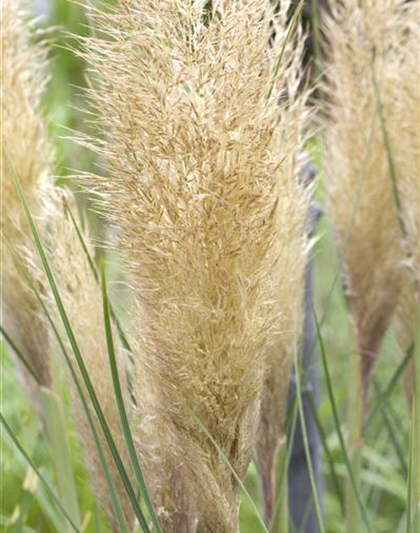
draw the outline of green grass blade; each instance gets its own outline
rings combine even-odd
[[[413,504],[412,506],[413,501],[412,492],[413,484],[412,480],[413,474],[413,463],[414,433],[414,420],[412,415],[412,422],[410,426],[409,439],[409,448],[408,452],[409,460],[409,465],[407,483],[407,500],[406,523],[406,533],[412,533],[411,529],[413,509],[412,511]]]
[[[283,504],[284,500],[281,493],[282,487],[287,486],[287,474],[293,450],[293,445],[295,437],[297,424],[298,415],[297,404],[295,395],[289,409],[286,420],[285,427],[285,434],[289,435],[288,440],[285,444],[287,450],[285,460],[282,460],[279,465],[280,466],[277,478],[277,495],[272,518],[272,522],[270,526],[270,533],[276,533],[281,532],[283,527],[281,514],[283,510]]]
[[[288,33],[287,31],[286,37],[282,45],[279,56],[276,62],[274,70],[273,79],[268,92],[267,97],[267,102],[269,101],[272,95],[277,79],[284,56],[287,45],[291,38],[296,25],[298,19],[302,10],[305,0],[301,0],[296,8],[292,18],[289,24]]]
[[[94,515],[93,519],[94,523],[94,533],[101,533],[101,527],[100,516],[99,507],[97,503],[98,502],[95,502],[94,511]]]
[[[26,201],[18,178],[12,166],[12,178],[29,224],[31,232],[56,304],[68,338],[74,354],[86,388],[110,450],[114,461],[138,520],[143,526],[143,530],[148,533],[150,532],[130,481],[106,421],[98,399],[85,365],[62,301],[43,247],[32,216]],[[11,161],[7,160],[11,166]]]
[[[369,426],[378,411],[380,411],[384,403],[386,402],[393,391],[411,358],[412,358],[414,350],[414,343],[407,351],[403,359],[392,376],[390,380],[384,389],[379,395],[376,399],[374,406],[370,410],[364,424],[365,428]]]
[[[280,468],[280,473],[279,482],[277,485],[277,493],[276,504],[279,503],[278,521],[274,527],[270,527],[271,533],[288,533],[289,529],[289,502],[288,479],[287,475],[289,460],[290,462],[289,448],[286,441],[279,448],[276,460],[277,468]]]
[[[309,445],[304,411],[302,397],[302,384],[301,379],[302,379],[300,367],[300,361],[295,353],[295,364],[296,386],[296,393],[298,409],[301,422],[302,435],[309,476],[314,502],[317,520],[320,533],[326,533],[321,510],[321,506],[319,501],[317,487],[314,474],[311,455]]]
[[[61,512],[73,530],[77,533],[81,533],[80,529],[76,526],[56,495],[55,489],[51,487],[39,470],[33,461],[26,452],[18,440],[15,436],[12,429],[5,418],[0,411],[0,420],[2,424],[13,443],[24,458],[33,470],[42,483],[46,488],[55,504]]]
[[[319,341],[322,363],[325,375],[328,393],[332,409],[335,426],[339,440],[340,445],[348,472],[355,497],[359,507],[365,528],[368,533],[373,533],[367,514],[365,506],[360,496],[360,493],[357,486],[354,474],[341,430],[339,418],[332,385],[328,367],[324,344],[321,334],[319,322],[315,310],[314,311],[314,316],[318,341]]]
[[[415,373],[416,389],[412,409],[410,459],[410,471],[409,482],[408,503],[410,510],[410,520],[407,520],[409,524],[409,533],[418,533],[420,530],[420,331],[417,327],[415,346]],[[417,307],[416,312],[416,323],[419,324],[419,310]]]
[[[393,157],[392,150],[389,138],[386,124],[386,120],[381,99],[379,84],[376,75],[374,65],[374,53],[372,56],[371,66],[372,84],[373,84],[380,124],[385,148],[387,156],[387,160],[392,188],[393,199],[402,236],[405,238],[407,235],[405,224],[402,214],[402,206],[398,186],[398,180]]]
[[[292,455],[293,447],[293,443],[295,438],[297,423],[297,411],[296,396],[295,396],[287,414],[284,433],[288,436],[288,441],[284,444],[287,448],[287,454],[285,460],[280,461],[279,467],[279,471],[277,475],[277,494],[270,526],[270,533],[276,533],[281,531],[282,523],[282,519],[281,515],[283,508],[283,498],[281,492],[282,488],[287,484],[287,472],[289,468],[290,459]]]
[[[55,325],[47,309],[44,307],[47,317],[62,351],[73,380],[76,386],[78,394],[83,406],[84,411],[88,421],[89,427],[92,433],[101,464],[110,493],[111,500],[116,514],[120,530],[123,533],[129,533],[129,529],[127,525],[112,477],[109,468],[105,454],[88,405],[80,383],[77,376],[63,342]]]
[[[42,386],[41,380],[8,334],[1,325],[0,328],[2,334],[32,377],[35,379],[40,389],[40,395],[45,422],[50,442],[55,473],[59,494],[64,507],[75,524],[80,527],[81,521],[75,480],[71,466],[72,462],[71,455],[65,435],[65,420],[59,400],[54,394],[53,390]],[[24,276],[24,270],[14,249],[10,242],[4,237],[4,241],[13,259],[15,266],[22,276]]]
[[[34,293],[48,321],[62,352],[70,372],[72,378],[76,386],[78,394],[81,400],[84,411],[88,421],[89,427],[92,433],[110,493],[110,495],[120,528],[122,533],[129,533],[121,505],[118,498],[116,490],[107,462],[103,448],[101,443],[89,408],[85,396],[72,364],[69,356],[55,324],[43,300],[28,273],[22,268],[21,272],[29,286]]]
[[[362,522],[361,509],[359,503],[361,488],[361,483],[363,460],[363,446],[364,442],[363,427],[362,375],[361,368],[361,358],[358,354],[354,354],[350,359],[350,365],[348,382],[349,386],[348,391],[347,415],[349,462],[351,469],[352,475],[347,476],[346,483],[346,533],[353,533],[362,529]]]
[[[407,475],[408,470],[407,465],[406,458],[403,450],[397,437],[397,431],[393,422],[392,417],[388,413],[389,407],[389,403],[385,401],[380,407],[381,414],[390,436],[391,442],[395,450],[396,455],[400,464],[400,468],[404,475]],[[379,391],[380,389],[377,379],[373,378],[373,386],[375,390]]]
[[[29,363],[26,358],[19,349],[8,334],[2,325],[0,325],[0,332],[3,337],[22,363],[28,372],[33,378],[40,387],[41,381],[39,377],[35,371]]]
[[[41,387],[41,399],[43,408],[54,468],[58,493],[63,504],[75,524],[80,528],[81,524],[80,512],[74,475],[72,467],[72,458],[66,432],[66,422],[62,404],[60,399],[53,390]]]
[[[102,268],[102,289],[103,305],[104,321],[109,359],[114,388],[115,396],[117,403],[122,427],[134,474],[141,494],[149,512],[155,529],[158,533],[162,533],[161,529],[156,516],[153,505],[149,496],[143,474],[138,459],[124,404],[123,396],[120,384],[118,368],[116,360],[115,349],[113,339],[109,303],[104,272],[104,268]]]
[[[332,483],[333,481],[335,495],[336,495],[339,502],[341,514],[344,518],[345,514],[345,505],[343,491],[340,483],[338,477],[335,466],[335,462],[333,458],[327,441],[327,437],[319,416],[311,394],[308,394],[308,403],[310,407],[313,418],[318,431],[327,461],[329,467]]]

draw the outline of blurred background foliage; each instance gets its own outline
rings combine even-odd
[[[82,0],[77,4],[68,0],[33,0],[34,12],[39,15],[40,39],[46,39],[51,43],[50,60],[50,79],[43,103],[56,156],[55,167],[58,180],[62,180],[74,173],[74,169],[88,171],[96,168],[95,156],[70,140],[71,130],[86,131],[93,127],[82,112],[86,105],[80,89],[87,84],[84,61],[71,51],[80,47],[75,36],[87,35],[91,31]],[[377,533],[403,532],[406,511],[409,428],[409,416],[401,380],[383,402],[367,428],[363,459],[362,496],[368,507],[373,529]],[[322,324],[322,334],[335,393],[342,421],[346,420],[350,393],[352,389],[350,365],[355,347],[351,323],[339,276],[339,261],[334,244],[333,233],[327,217],[323,216],[318,223],[314,251],[315,309]],[[6,435],[2,433],[0,490],[1,498],[0,530],[9,533],[56,533],[65,531],[63,520],[34,473],[16,452]],[[16,375],[5,345],[1,345],[1,398],[2,410],[18,438],[43,474],[53,482],[53,470],[46,439],[40,430],[38,418]],[[325,521],[328,533],[342,533],[345,529],[338,492],[331,472],[335,472],[343,493],[347,472],[339,444],[320,362],[315,358],[312,364],[319,364],[321,394],[319,420],[324,439],[322,457]],[[80,449],[67,412],[69,432],[85,533],[110,532],[102,512],[96,506],[80,456]],[[392,329],[388,335],[375,371],[374,385],[371,389],[371,406],[389,381],[403,356],[399,351]],[[241,512],[241,533],[260,533],[262,528],[248,499],[244,497]],[[260,487],[254,462],[246,478],[246,485],[255,502],[260,502]],[[325,205],[325,192],[322,182],[322,169],[316,138],[312,142],[320,178],[316,193],[319,201]],[[98,235],[101,230],[101,225],[92,215],[90,221]],[[84,210],[87,199],[79,198],[79,205]],[[310,20],[310,4],[304,14]]]

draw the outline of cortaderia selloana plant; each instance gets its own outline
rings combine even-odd
[[[400,202],[402,229],[403,261],[405,273],[401,298],[396,317],[398,339],[403,356],[409,351],[413,352],[416,334],[416,323],[418,319],[420,280],[420,236],[419,232],[420,220],[420,196],[419,187],[420,165],[420,93],[419,88],[420,66],[419,62],[420,36],[420,2],[410,2],[403,11],[405,31],[399,48],[400,54],[396,58],[394,66],[393,105],[398,116],[398,128],[388,131],[392,144],[392,156],[396,166],[399,170],[397,186]],[[405,385],[408,401],[410,405],[414,397],[415,389],[415,373],[414,357],[411,357],[405,376]]]
[[[96,394],[104,416],[126,470],[130,473],[130,465],[115,394],[104,325],[104,315],[101,288],[97,270],[93,261],[94,255],[90,236],[87,229],[83,229],[78,222],[77,208],[72,194],[61,187],[51,185],[43,190],[46,236],[44,245],[59,294],[91,382]],[[83,407],[80,393],[63,356],[60,342],[51,342],[52,358],[56,356],[65,370],[65,375],[71,394],[71,408],[82,453],[96,497],[109,519],[114,531],[119,531],[118,511],[115,506],[93,434]],[[134,522],[134,512],[93,408],[89,406],[91,418],[94,422],[100,441],[125,522],[130,531]],[[89,400],[89,393],[83,382],[68,334],[62,321],[52,291],[47,288],[42,295],[46,307],[50,310],[54,323],[58,325],[58,335],[69,357],[85,398]],[[127,355],[119,340],[118,334],[113,332],[119,380],[125,406],[129,407],[127,377]],[[43,279],[45,275],[35,262],[32,271],[34,278]]]
[[[287,43],[286,14],[291,3],[285,2],[278,17],[269,0],[203,2],[121,0],[116,8],[105,14],[91,9],[98,36],[85,39],[85,56],[97,81],[88,92],[105,139],[80,139],[107,161],[108,175],[82,175],[84,187],[98,195],[110,222],[120,228],[119,249],[127,263],[137,304],[133,317],[136,330],[134,391],[139,409],[134,431],[152,498],[164,533],[193,532],[198,518],[202,533],[232,533],[237,532],[240,484],[250,462],[259,425],[261,400],[271,422],[275,413],[281,421],[294,347],[301,322],[301,305],[306,243],[307,192],[297,177],[300,165],[298,155],[303,143],[306,91],[299,95],[299,66],[302,50],[301,36]],[[275,436],[265,443],[261,427],[259,439],[259,457],[274,455],[279,437],[276,424]]]
[[[42,221],[43,211],[40,191],[44,183],[52,179],[51,148],[47,139],[46,127],[40,106],[40,99],[46,84],[46,50],[42,42],[33,43],[34,31],[29,21],[25,2],[18,0],[4,0],[1,5],[0,16],[1,31],[0,36],[1,55],[0,70],[1,102],[1,143],[0,172],[2,197],[0,215],[1,241],[0,267],[2,275],[1,292],[1,324],[4,332],[13,342],[18,351],[38,378],[40,384],[47,387],[51,386],[51,373],[49,360],[48,333],[42,318],[42,312],[34,294],[17,267],[17,262],[24,257],[23,250],[31,239],[29,227],[12,179],[13,173],[19,177],[32,213]],[[39,387],[24,365],[17,358],[17,363],[25,382],[25,386],[35,403],[40,408]]]
[[[400,341],[407,350],[411,344],[409,338],[414,332],[414,306],[408,287],[410,270],[415,287],[415,266],[418,261],[418,195],[419,136],[418,127],[418,50],[419,3],[400,0],[342,0],[330,3],[330,13],[324,20],[329,62],[326,87],[327,106],[325,124],[325,170],[330,199],[330,206],[338,242],[343,278],[355,327],[358,356],[352,362],[354,369],[349,381],[352,398],[349,411],[349,429],[353,474],[348,487],[346,531],[352,532],[361,528],[361,517],[367,525],[367,514],[361,510],[356,493],[362,464],[363,416],[366,411],[371,373],[381,350],[382,343],[396,313],[400,323]],[[413,381],[408,382],[408,391],[412,395]]]
[[[284,54],[284,61],[279,80],[283,85],[286,98],[279,114],[278,129],[281,149],[285,156],[278,176],[280,205],[276,233],[278,252],[276,267],[273,271],[277,312],[277,326],[278,334],[267,350],[267,365],[261,410],[261,418],[256,441],[256,452],[263,493],[266,525],[269,525],[272,519],[277,496],[278,485],[276,461],[280,445],[285,444],[287,435],[284,427],[286,415],[287,400],[292,364],[296,361],[298,346],[303,326],[303,302],[304,274],[309,245],[306,235],[309,210],[310,184],[306,183],[307,158],[303,154],[303,147],[309,133],[309,122],[310,116],[308,104],[309,90],[301,86],[303,58],[305,38],[299,24],[293,37],[288,41]],[[280,42],[285,42],[287,33],[290,13],[290,2],[282,2],[277,15],[279,24],[275,27]],[[305,185],[309,188],[304,190]]]
[[[407,33],[410,26],[409,8],[403,0],[343,0],[330,4],[330,15],[325,18],[329,63],[327,73],[326,95],[329,101],[325,129],[325,168],[330,196],[330,209],[332,214],[342,261],[342,269],[356,331],[361,365],[362,394],[364,406],[366,403],[371,372],[399,301],[404,271],[403,261],[404,257],[403,244],[405,229],[399,192],[401,180],[410,179],[415,173],[415,141],[401,123],[402,117],[410,112],[410,106],[403,95],[406,89],[414,95],[418,82],[412,83],[400,72],[408,58]]]

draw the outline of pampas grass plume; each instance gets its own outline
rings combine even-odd
[[[330,4],[331,14],[325,18],[325,31],[328,36],[329,58],[327,93],[330,105],[325,131],[325,166],[330,196],[330,205],[334,221],[352,313],[356,327],[359,352],[361,357],[362,389],[365,404],[372,369],[381,347],[382,341],[398,304],[403,276],[402,257],[402,238],[398,212],[392,188],[389,160],[380,114],[383,116],[393,155],[401,149],[401,143],[409,142],[403,148],[409,150],[413,141],[402,138],[401,111],[395,105],[395,84],[406,84],[398,66],[404,59],[407,26],[406,9],[403,0],[342,0]],[[406,165],[415,165],[411,157],[403,164],[400,158],[394,156],[393,161],[398,181],[405,175]],[[413,113],[407,104],[406,113]]]
[[[110,221],[122,229],[119,247],[129,266],[139,307],[136,315],[139,343],[136,358],[138,396],[145,403],[143,419],[138,425],[138,441],[150,489],[164,532],[190,531],[197,514],[203,533],[232,533],[238,531],[239,485],[230,468],[243,479],[252,455],[266,373],[267,352],[279,336],[279,273],[286,284],[279,257],[283,254],[279,236],[299,234],[305,210],[296,198],[301,196],[294,170],[294,159],[299,145],[291,116],[300,122],[300,108],[288,109],[288,95],[296,95],[298,78],[284,75],[294,58],[289,50],[274,81],[275,68],[285,30],[281,27],[272,46],[268,45],[277,21],[272,7],[267,0],[226,0],[209,5],[202,1],[161,0],[157,2],[122,0],[115,12],[105,15],[94,13],[98,28],[107,39],[87,39],[85,56],[102,83],[89,93],[107,139],[103,142],[83,140],[107,159],[110,176],[84,176],[87,187],[99,194]],[[165,472],[163,484],[155,472]],[[286,128],[293,126],[289,140]]]
[[[394,77],[394,83],[392,88],[393,98],[393,112],[398,119],[397,127],[391,128],[389,133],[393,148],[393,156],[399,171],[398,178],[398,188],[401,200],[401,214],[404,224],[403,245],[405,258],[404,262],[408,270],[408,275],[418,299],[420,294],[420,235],[419,231],[420,223],[420,92],[419,88],[420,72],[419,52],[420,48],[420,1],[408,2],[401,11],[401,23],[403,30],[393,67]]]
[[[1,193],[0,226],[3,240],[0,258],[1,280],[1,319],[2,325],[39,378],[42,385],[49,386],[51,381],[48,356],[48,336],[37,300],[16,266],[14,257],[5,243],[11,243],[19,256],[32,240],[27,221],[12,179],[12,172],[16,172],[22,186],[29,208],[35,217],[42,216],[41,191],[43,183],[51,179],[51,149],[47,140],[44,121],[40,109],[40,99],[45,86],[45,67],[46,59],[44,45],[31,42],[34,35],[23,0],[2,0],[0,14],[1,61],[0,68],[1,102],[1,154],[0,161]],[[21,365],[26,385],[33,399],[38,403],[35,382]]]

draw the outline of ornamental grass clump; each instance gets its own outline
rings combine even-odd
[[[399,52],[396,56],[393,67],[394,71],[393,99],[394,113],[398,119],[398,128],[389,128],[389,134],[392,144],[392,154],[396,167],[399,171],[398,178],[398,190],[401,206],[401,216],[403,225],[402,234],[404,253],[404,262],[408,270],[408,274],[415,293],[419,299],[420,283],[419,279],[420,271],[420,192],[419,188],[420,176],[420,93],[419,89],[420,69],[419,57],[420,43],[420,5],[418,1],[408,3],[401,12],[403,30],[398,48]]]
[[[330,204],[342,261],[343,275],[355,324],[361,364],[362,394],[365,404],[371,372],[399,299],[403,275],[403,226],[397,191],[408,167],[414,172],[414,161],[410,154],[409,161],[393,156],[400,150],[410,152],[413,148],[409,133],[403,134],[401,126],[401,108],[407,104],[401,97],[403,92],[398,85],[407,83],[399,67],[405,60],[407,23],[406,8],[402,0],[367,0],[361,3],[356,0],[343,0],[330,5],[331,14],[325,18],[325,32],[328,36],[328,51],[329,61],[326,90],[329,102],[325,131],[325,168],[330,196]],[[410,113],[408,104],[404,114]],[[408,91],[415,91],[414,85]],[[399,106],[394,105],[399,98]]]
[[[1,100],[1,153],[0,157],[1,201],[0,220],[2,251],[0,257],[1,281],[1,323],[6,333],[37,376],[41,385],[50,386],[51,380],[48,352],[48,335],[39,305],[34,294],[17,267],[17,258],[23,259],[22,252],[31,240],[30,231],[13,180],[13,174],[19,179],[29,206],[35,217],[43,217],[40,192],[43,183],[51,179],[51,148],[48,143],[45,125],[40,106],[40,99],[46,83],[45,66],[46,62],[45,47],[40,43],[33,43],[34,32],[28,20],[24,2],[13,0],[4,0],[1,5],[0,16],[1,31],[0,36],[1,55],[0,70]],[[23,365],[19,365],[25,380],[27,390],[38,405],[39,400],[37,385]]]
[[[91,11],[101,37],[85,40],[85,55],[97,80],[97,86],[88,91],[106,139],[102,140],[82,139],[107,160],[109,175],[84,175],[85,187],[98,194],[110,221],[121,229],[119,248],[131,272],[131,282],[138,304],[134,319],[138,338],[134,358],[136,370],[135,384],[141,419],[135,430],[149,488],[164,532],[191,531],[197,515],[202,532],[225,533],[238,531],[239,482],[247,472],[259,423],[260,406],[266,375],[267,353],[284,333],[279,315],[283,306],[291,328],[296,327],[295,306],[281,301],[289,296],[279,286],[300,275],[301,257],[297,261],[297,273],[285,272],[285,265],[295,264],[289,254],[296,250],[303,256],[306,206],[303,186],[296,177],[298,151],[301,146],[302,103],[297,104],[298,75],[297,64],[301,46],[294,57],[295,42],[285,45],[285,17],[277,18],[269,0],[203,2],[122,0],[116,9],[107,14]],[[290,362],[282,380],[283,391],[288,386]],[[292,298],[299,302],[301,291]]]
[[[267,349],[267,364],[261,410],[261,416],[256,445],[257,462],[262,484],[266,524],[270,524],[277,494],[276,458],[280,445],[286,441],[285,422],[288,392],[292,366],[296,358],[303,325],[303,303],[304,273],[309,248],[307,221],[309,214],[310,185],[305,191],[305,164],[306,158],[301,155],[308,131],[309,114],[307,104],[309,93],[307,89],[298,86],[302,75],[302,60],[305,40],[299,28],[285,51],[285,59],[287,67],[282,73],[282,81],[287,89],[287,104],[281,109],[279,125],[280,145],[286,156],[278,175],[280,204],[277,215],[276,244],[278,254],[273,272],[274,295],[277,311],[277,334],[274,341]],[[288,5],[283,3],[280,13],[282,24],[278,26],[277,31],[282,32],[280,42],[286,38]]]
[[[76,229],[77,210],[74,200],[69,193],[58,187],[51,186],[44,191],[45,224],[47,232],[45,247],[58,291],[88,374],[95,391],[107,424],[126,469],[131,471],[115,395],[105,333],[101,289],[90,263],[88,253],[93,257],[93,252],[88,231],[80,229],[80,237]],[[110,491],[88,420],[84,410],[80,394],[63,357],[60,357],[71,393],[71,408],[84,460],[98,501],[105,511],[115,531],[119,531],[116,510],[114,509]],[[91,416],[95,423],[120,503],[128,524],[133,524],[134,513],[98,422],[93,407],[90,406]],[[89,405],[89,394],[83,383],[68,335],[60,317],[52,292],[46,290],[43,296],[48,309],[53,310],[53,318],[82,388],[83,393]],[[118,340],[118,336],[115,332],[116,356],[121,388],[126,405],[129,406],[126,372],[126,355]],[[61,350],[58,343],[51,343],[54,353],[60,355]],[[41,271],[34,266],[34,275],[42,276]]]
[[[400,48],[400,54],[395,63],[394,70],[395,79],[393,88],[395,113],[399,116],[399,128],[389,133],[393,143],[393,157],[400,172],[398,179],[398,190],[401,201],[401,214],[403,225],[402,239],[404,255],[403,260],[405,274],[400,302],[396,316],[397,331],[399,343],[403,357],[410,349],[413,353],[419,309],[420,239],[419,235],[420,215],[420,100],[419,82],[420,74],[419,54],[420,44],[420,2],[409,2],[404,11],[404,24],[405,30]],[[412,357],[406,369],[404,382],[409,406],[414,398],[416,377],[414,357]]]

